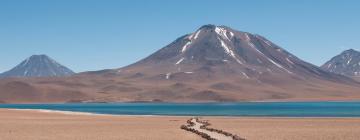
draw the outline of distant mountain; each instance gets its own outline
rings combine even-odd
[[[163,79],[191,79],[218,78],[223,78],[227,77],[236,78],[247,80],[258,80],[262,82],[270,82],[268,81],[261,81],[262,77],[269,76],[282,77],[298,77],[299,79],[314,78],[325,80],[340,81],[346,81],[347,79],[343,77],[327,72],[314,65],[306,62],[300,59],[263,37],[259,35],[238,31],[225,26],[205,25],[193,33],[180,37],[175,41],[141,61],[120,70],[123,71],[136,71],[144,74],[158,76],[162,75]],[[288,80],[296,80],[292,78]]]
[[[360,52],[352,49],[348,50],[347,50],[338,55],[334,57],[323,65],[322,64],[321,68],[327,71],[336,73],[348,76],[353,76],[357,77],[360,76]]]
[[[8,71],[1,74],[0,73],[0,77],[51,77],[64,76],[68,76],[74,74],[74,72],[73,71],[58,63],[49,57],[45,55],[34,55],[30,57],[23,61],[18,65],[12,69]]]

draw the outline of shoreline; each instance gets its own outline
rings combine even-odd
[[[49,113],[71,115],[81,115],[98,116],[112,116],[108,114],[100,114],[94,113],[84,112],[68,111],[55,110],[47,109],[20,109],[8,108],[4,108],[4,109],[8,110],[12,111],[10,110],[17,111],[33,111],[41,113]]]
[[[24,109],[6,108],[0,108],[0,110],[5,109],[3,110],[18,111],[30,111],[42,113],[58,114],[69,115],[76,115],[93,116],[108,116],[117,117],[121,116],[126,117],[140,117],[138,116],[145,117],[192,117],[190,116],[175,116],[157,115],[134,115],[118,114],[110,114],[94,113],[86,112],[68,111],[57,110],[45,109]]]
[[[5,103],[0,103],[0,105],[17,105],[15,104],[24,105],[35,105],[44,104],[53,105],[72,104],[228,104],[247,103],[322,103],[320,102],[328,103],[332,103],[330,102],[337,103],[357,102],[360,102],[360,100],[358,99],[351,99],[345,100],[347,99],[343,100],[264,100],[244,101],[224,102],[211,102],[213,101],[205,102],[149,102],[135,102],[137,101],[131,102],[46,102],[22,103],[11,103],[3,102]]]
[[[307,119],[337,119],[335,118],[342,119],[348,119],[346,118],[353,119],[360,119],[360,115],[359,117],[326,117],[322,116],[318,117],[303,117],[283,116],[285,117],[277,116],[206,116],[202,116],[192,115],[194,116],[188,115],[190,116],[184,115],[138,115],[118,114],[109,114],[95,113],[87,112],[67,111],[58,110],[46,109],[26,109],[6,108],[0,108],[0,110],[19,111],[29,111],[43,113],[57,114],[70,115],[75,115],[94,116],[102,116],[121,117],[173,117],[190,118],[194,117],[205,118],[225,118],[223,119],[230,118],[228,119],[235,118],[257,118],[262,119],[260,118],[279,119],[302,119],[300,118]]]

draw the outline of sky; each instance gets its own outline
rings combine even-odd
[[[237,30],[259,34],[263,36],[302,59],[316,65],[321,65],[334,56],[349,48],[360,50],[360,7],[360,1],[356,0],[0,0],[0,72],[7,71],[28,57],[35,54],[46,54],[60,63],[77,72],[119,68],[133,63],[151,54],[170,43],[180,36],[196,31],[201,26],[206,24],[225,25]]]

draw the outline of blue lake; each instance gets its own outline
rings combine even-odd
[[[107,103],[102,104],[98,103],[80,104],[0,104],[0,108],[29,109],[41,109],[65,111],[85,112],[103,114],[132,115],[158,115],[181,116],[255,116],[288,117],[360,117],[360,102],[245,102],[241,103],[169,103]]]

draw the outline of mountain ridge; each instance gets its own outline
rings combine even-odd
[[[23,103],[46,102],[79,102],[83,103],[94,102],[230,102],[253,101],[346,101],[360,99],[360,84],[348,77],[325,71],[314,65],[304,61],[262,36],[235,30],[225,26],[205,25],[194,32],[183,36],[179,38],[145,58],[130,65],[121,68],[79,73],[68,77],[22,78],[16,78],[0,80],[0,100],[7,103],[19,102]],[[31,97],[21,98],[26,91],[32,91]],[[20,87],[18,88],[7,88],[9,87]]]

